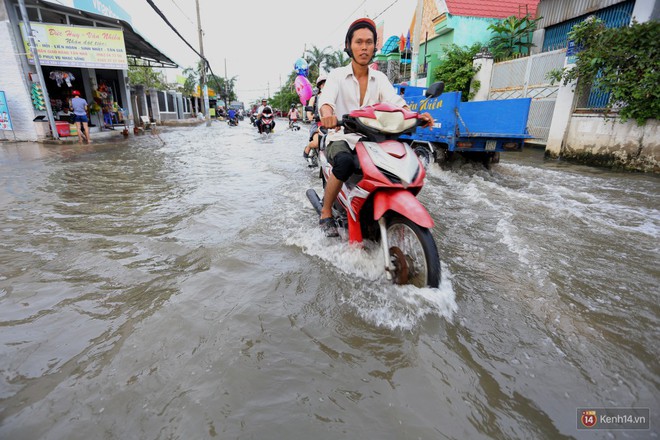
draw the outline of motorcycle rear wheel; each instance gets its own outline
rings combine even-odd
[[[387,238],[392,262],[395,268],[393,276],[395,284],[412,284],[418,287],[427,287],[438,288],[441,276],[440,262],[436,244],[429,229],[421,227],[405,217],[395,215],[388,220],[387,229]]]

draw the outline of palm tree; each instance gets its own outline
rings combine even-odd
[[[304,57],[309,65],[309,77],[314,79],[318,77],[319,73],[324,65],[327,64],[329,55],[327,52],[330,48],[330,46],[320,49],[313,45],[312,49],[306,50]]]
[[[326,67],[330,70],[339,67],[345,66],[351,60],[343,50],[338,50],[331,53],[326,60]]]

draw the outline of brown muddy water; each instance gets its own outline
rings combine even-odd
[[[508,154],[490,171],[467,163],[444,169],[432,164],[420,197],[437,223],[433,230],[444,269],[440,289],[419,289],[389,285],[381,274],[378,253],[323,237],[304,191],[311,186],[321,193],[321,182],[300,156],[308,133],[287,131],[281,119],[278,132],[264,140],[246,122],[234,128],[223,123],[164,131],[160,139],[143,136],[112,144],[49,146],[27,143],[0,145],[0,439],[599,439],[658,438],[659,382],[659,282],[660,180],[650,175],[620,173],[544,160],[539,150]],[[578,431],[577,407],[650,407],[651,429],[644,431]]]

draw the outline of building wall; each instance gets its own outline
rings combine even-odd
[[[426,63],[428,63],[428,72],[426,86],[428,86],[435,81],[433,73],[443,59],[443,53],[454,44],[461,46],[470,46],[477,43],[487,46],[491,36],[491,32],[488,28],[489,25],[498,22],[498,19],[455,16],[447,14],[447,18],[436,25],[435,31],[438,36],[421,45],[419,52],[421,58],[426,53]]]
[[[34,110],[29,92],[30,86],[27,73],[24,69],[23,56],[24,49],[21,41],[17,41],[15,32],[9,19],[11,12],[7,10],[5,2],[0,2],[0,17],[4,18],[0,23],[0,39],[3,43],[0,47],[0,57],[3,61],[0,65],[0,87],[5,93],[14,132],[4,132],[4,137],[13,140],[15,135],[17,140],[35,141],[38,137],[37,128],[45,136],[49,131],[49,124],[45,122],[34,123],[33,120],[37,114]]]
[[[539,4],[537,10],[537,16],[543,17],[538,24],[538,29],[542,29],[571,19],[583,15],[588,14],[623,2],[627,0],[542,0]],[[637,1],[647,2],[650,0],[638,0]]]
[[[649,120],[642,126],[638,126],[635,121],[620,122],[617,117],[607,121],[601,115],[573,115],[570,121],[561,153],[562,158],[572,159],[587,163],[648,172],[660,173],[660,124],[658,120]]]

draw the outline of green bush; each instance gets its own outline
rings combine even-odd
[[[606,28],[602,21],[594,17],[590,18],[574,26],[569,35],[579,50],[576,56],[575,68],[569,69],[556,69],[548,74],[549,78],[556,81],[563,81],[564,85],[579,79],[577,90],[579,94],[588,93],[592,85],[597,90],[610,94],[610,100],[606,107],[606,114],[610,113],[613,109],[617,110],[622,121],[633,119],[641,126],[647,119],[660,119],[660,23],[653,21],[642,23],[633,22],[631,26],[619,28]]]
[[[478,68],[473,67],[473,57],[481,50],[482,44],[476,43],[469,47],[465,46],[461,47],[454,44],[444,53],[443,59],[439,65],[434,71],[434,81],[443,81],[445,85],[445,91],[460,91],[462,94],[462,101],[470,100],[478,90],[480,86],[479,81],[473,80],[474,75],[478,72]]]
[[[518,55],[529,55],[531,47],[535,46],[532,42],[532,34],[536,29],[538,21],[543,17],[532,18],[528,13],[524,17],[520,18],[513,16],[508,17],[494,24],[487,26],[493,34],[489,44],[490,49],[496,59],[506,59]]]

